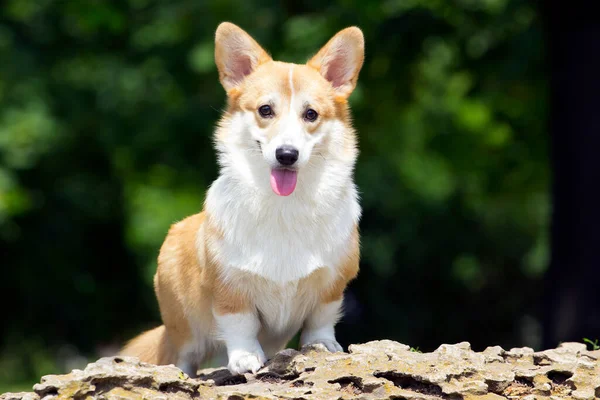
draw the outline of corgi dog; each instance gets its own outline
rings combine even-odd
[[[219,175],[207,192],[203,211],[171,226],[160,252],[154,283],[163,325],[142,334],[127,344],[121,353],[153,364],[174,364],[191,376],[195,376],[200,363],[207,358],[227,357],[227,366],[232,373],[256,372],[299,331],[301,345],[321,343],[331,352],[343,351],[334,334],[334,326],[340,317],[344,288],[357,275],[359,267],[359,242],[358,223],[361,212],[353,172],[358,152],[356,135],[351,125],[348,98],[355,87],[364,57],[364,38],[360,29],[352,27],[340,31],[304,65],[276,61],[245,31],[232,23],[221,23],[215,34],[215,59],[221,83],[227,93],[227,108],[218,125],[214,138],[220,169]]]

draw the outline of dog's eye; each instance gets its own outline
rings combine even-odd
[[[309,109],[305,112],[304,117],[304,119],[310,122],[314,122],[318,117],[318,113],[314,110],[313,109]]]
[[[267,105],[263,105],[259,107],[258,111],[261,117],[266,118],[270,118],[274,116],[273,110],[272,110],[271,106]]]

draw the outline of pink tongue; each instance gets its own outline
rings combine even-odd
[[[273,191],[278,195],[283,196],[287,196],[291,194],[295,189],[297,181],[297,172],[295,171],[283,169],[272,169],[270,179],[271,186]]]

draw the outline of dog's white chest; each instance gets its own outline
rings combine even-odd
[[[254,300],[258,312],[264,329],[275,334],[284,334],[290,331],[295,331],[299,329],[305,319],[307,314],[313,306],[315,300],[308,298],[298,299],[298,282],[291,282],[283,284],[272,284],[263,286],[261,293],[255,293]]]
[[[321,267],[336,268],[348,253],[349,240],[360,213],[353,184],[346,194],[337,198],[335,202],[324,202],[312,206],[298,199],[277,197],[269,200],[251,201],[241,193],[237,196],[231,197],[232,186],[220,177],[211,188],[207,201],[207,209],[210,214],[226,232],[225,236],[212,244],[216,260],[226,269],[230,268],[250,272],[280,284],[294,282],[306,277]],[[224,193],[228,193],[231,199],[227,204],[212,202],[213,199],[225,197]],[[324,207],[323,211],[315,207]]]

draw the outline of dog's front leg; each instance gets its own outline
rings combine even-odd
[[[228,357],[228,369],[234,374],[241,374],[250,371],[255,374],[264,364],[266,360],[265,356],[257,337],[260,327],[260,322],[257,315],[251,312],[220,314],[214,312],[215,317],[220,336],[224,341],[226,345]]]
[[[341,299],[326,303],[322,303],[309,315],[304,324],[300,340],[301,346],[321,343],[331,352],[343,351],[341,345],[336,341],[334,327],[340,316],[342,303]]]

